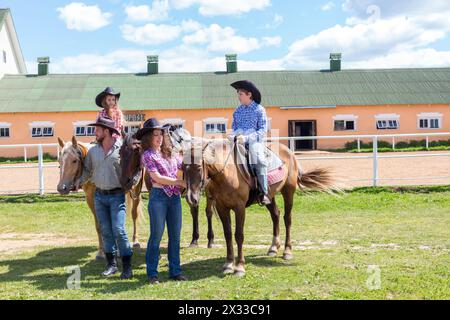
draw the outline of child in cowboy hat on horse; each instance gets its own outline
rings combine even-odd
[[[101,117],[108,117],[112,119],[115,124],[115,128],[120,134],[114,133],[113,136],[115,139],[121,138],[121,133],[123,129],[124,117],[118,103],[120,96],[120,92],[116,93],[111,87],[107,87],[107,88],[96,96],[95,102],[98,107],[103,108],[97,115],[97,121]]]
[[[265,109],[261,104],[261,93],[253,83],[247,80],[243,80],[232,83],[231,86],[237,90],[238,97],[240,104],[234,112],[233,117],[232,128],[233,132],[229,137],[235,139],[239,143],[243,143],[248,147],[250,160],[250,164],[254,165],[258,182],[262,192],[261,204],[268,205],[271,201],[268,196],[267,165],[265,154],[266,147],[263,140],[266,135],[267,127],[267,118]]]

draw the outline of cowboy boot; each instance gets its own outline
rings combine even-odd
[[[122,259],[123,270],[120,277],[122,280],[131,279],[133,276],[132,268],[131,263],[131,257],[133,256],[129,255],[131,256],[123,256]]]
[[[105,253],[106,258],[107,260],[107,264],[106,269],[102,274],[102,276],[107,277],[113,275],[118,272],[117,263],[117,261],[115,255],[112,253]]]
[[[268,187],[267,176],[263,174],[259,174],[257,175],[258,183],[262,192],[260,199],[261,206],[262,205],[267,205],[271,204],[272,200],[269,198],[268,191]]]

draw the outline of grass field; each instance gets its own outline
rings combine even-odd
[[[377,188],[359,189],[337,196],[322,194],[297,195],[294,207],[292,233],[295,259],[288,261],[281,260],[282,249],[277,257],[265,256],[271,241],[272,226],[270,216],[263,208],[253,207],[247,211],[245,232],[246,274],[244,278],[222,275],[221,268],[225,258],[225,251],[221,223],[214,217],[217,248],[206,249],[206,218],[201,214],[201,240],[199,249],[188,248],[192,225],[187,206],[183,202],[182,268],[191,281],[184,283],[168,281],[166,250],[162,250],[160,266],[160,286],[146,285],[145,264],[145,247],[148,236],[148,218],[146,209],[140,227],[143,248],[134,254],[135,279],[123,282],[117,278],[103,279],[99,276],[104,267],[104,262],[95,262],[96,238],[92,217],[81,195],[66,197],[52,195],[44,197],[32,196],[0,197],[0,299],[450,299],[450,187],[399,189]],[[65,285],[70,275],[65,268],[76,265],[81,269],[80,289],[70,290]],[[380,268],[380,287],[369,287],[366,281],[375,279],[371,268]],[[127,229],[131,232],[131,223],[128,219]],[[166,236],[161,244],[166,245]]]

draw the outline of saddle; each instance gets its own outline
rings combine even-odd
[[[246,144],[242,144],[236,143],[235,150],[237,167],[244,179],[250,188],[250,192],[249,199],[247,203],[247,207],[255,203],[259,202],[259,197],[262,193],[262,189],[258,182],[254,165],[250,164],[250,157],[248,147]],[[266,147],[265,150],[265,155],[267,164],[267,178],[269,187],[274,184],[279,182],[283,179],[285,175],[284,162],[270,148]]]

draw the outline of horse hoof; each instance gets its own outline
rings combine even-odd
[[[197,242],[193,242],[188,246],[191,248],[198,248],[198,243]]]
[[[223,274],[225,275],[232,274],[234,273],[234,269],[232,268],[227,268],[223,270]]]
[[[208,243],[207,249],[208,248],[209,249],[214,248],[214,244],[215,243],[212,242]]]
[[[245,271],[236,271],[234,272],[234,276],[235,276],[240,278],[245,276]]]
[[[267,255],[271,257],[273,257],[277,256],[277,252],[272,250],[269,250]]]
[[[293,255],[290,253],[286,253],[283,255],[283,259],[286,260],[291,260],[293,259]]]
[[[139,242],[135,242],[133,245],[133,248],[138,249],[142,248],[141,247],[141,244]]]

